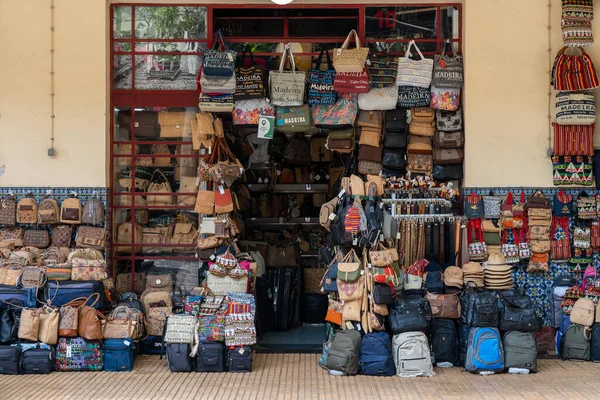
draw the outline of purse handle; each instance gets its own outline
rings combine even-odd
[[[159,169],[155,169],[151,177],[150,182],[154,183],[155,174],[159,173],[158,174],[164,179],[164,182],[169,183],[168,179],[164,173]]]
[[[246,56],[247,53],[249,53],[252,64],[255,64],[255,60],[254,55],[251,49],[249,44],[246,44],[242,53],[241,57],[238,58],[240,67],[244,67],[244,63]]]
[[[292,73],[296,73],[296,68],[293,54],[290,43],[286,43],[284,47],[284,50],[282,54],[279,69],[279,73],[283,73],[286,62],[286,61],[289,57],[291,67],[292,69]]]
[[[442,44],[441,49],[441,55],[444,56],[446,55],[447,51],[447,45],[450,45],[451,53],[452,53],[452,57],[456,58],[457,56],[457,54],[454,48],[454,47],[450,41],[450,39],[448,39]]]
[[[222,46],[223,50],[224,51],[229,50],[229,47],[224,38],[223,30],[219,29],[214,33],[213,37],[213,41],[211,44],[210,49],[212,50],[216,50],[216,48],[215,47],[219,45],[219,41]]]
[[[424,60],[425,58],[414,40],[411,40],[407,49],[404,56],[405,59],[409,59],[412,54],[410,50],[413,45],[421,58],[421,60]]]
[[[315,68],[316,70],[320,70],[322,59],[324,53],[326,55],[327,61],[328,70],[333,70],[333,66],[331,58],[329,53],[324,44],[323,44],[319,55],[316,62],[315,63]]]
[[[346,49],[348,48],[351,38],[354,37],[357,49],[361,48],[361,42],[359,37],[355,29],[352,29],[343,43],[341,48],[339,49],[338,50],[338,56],[341,52],[341,50]]]
[[[86,306],[87,306],[88,301],[93,298],[95,298],[95,299],[92,304],[87,307],[93,308],[97,303],[100,299],[100,294],[98,293],[94,293],[88,297],[83,304],[78,307],[80,309]]]

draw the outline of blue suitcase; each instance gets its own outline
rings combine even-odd
[[[36,288],[19,288],[11,286],[0,285],[0,301],[10,301],[10,299],[17,299],[23,302],[16,305],[32,308],[37,308],[36,292]]]
[[[104,371],[130,371],[133,369],[135,354],[135,347],[134,342],[130,339],[106,339],[103,344],[104,354]]]
[[[51,300],[52,305],[60,307],[74,299],[81,297],[88,297],[95,293],[100,293],[100,299],[93,307],[99,310],[105,309],[106,300],[103,283],[100,281],[47,281],[45,293],[46,299]]]

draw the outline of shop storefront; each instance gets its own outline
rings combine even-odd
[[[0,292],[3,316],[24,309],[21,325],[0,346],[17,339],[57,346],[56,369],[130,369],[133,362],[122,338],[135,340],[142,354],[158,354],[164,343],[172,371],[251,370],[251,351],[321,352],[326,349],[318,363],[328,369],[356,375],[361,353],[361,373],[368,375],[432,376],[436,367],[462,366],[472,372],[517,369],[535,372],[535,353],[553,351],[555,331],[565,336],[567,358],[590,359],[577,348],[579,334],[586,336],[596,300],[595,253],[600,247],[600,233],[593,180],[594,94],[571,94],[598,86],[591,64],[569,50],[555,68],[559,81],[548,95],[554,60],[563,43],[577,48],[591,44],[590,10],[564,11],[560,3],[505,5],[486,1],[381,3],[296,1],[284,6],[258,0],[238,3],[96,3],[83,10],[68,0],[55,0],[50,9],[32,11],[30,30],[10,20],[0,33],[24,38],[23,44],[0,43],[0,49],[23,61],[0,76],[2,145],[0,167],[2,269]],[[570,61],[588,69],[585,78],[569,80]],[[1,4],[0,13],[13,16],[24,12],[20,5]],[[485,364],[476,353],[483,342],[494,343]],[[47,46],[38,41],[43,18],[51,33]],[[554,111],[554,91],[568,104],[560,116]],[[31,291],[42,292],[46,306],[35,311]],[[588,39],[570,39],[561,18]],[[86,360],[79,368],[71,367],[72,351]],[[67,324],[76,313],[83,328]],[[16,292],[24,304],[11,304]],[[45,327],[33,333],[36,319]],[[556,185],[576,184],[560,192]],[[84,358],[91,348],[97,357]]]

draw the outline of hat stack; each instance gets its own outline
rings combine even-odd
[[[491,290],[506,290],[514,288],[514,284],[512,276],[512,267],[506,264],[504,255],[495,253],[490,255],[488,261],[484,267],[484,272],[485,288]]]
[[[446,293],[452,293],[461,292],[463,285],[463,270],[460,268],[455,266],[451,266],[445,269],[443,276],[444,276],[444,282]]]
[[[482,267],[480,263],[476,262],[470,262],[463,265],[462,271],[463,273],[463,280],[466,287],[473,286],[480,288],[484,288],[484,272]]]

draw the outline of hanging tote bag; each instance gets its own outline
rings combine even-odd
[[[555,59],[552,72],[552,79],[551,83],[556,91],[582,91],[596,88],[599,86],[598,79],[593,61],[582,48],[570,48],[565,45],[558,53]],[[571,52],[579,52],[579,55],[570,55],[566,54],[567,48]]]
[[[370,77],[365,66],[362,71],[354,73],[336,72],[334,83],[334,90],[339,93],[367,93],[370,89]]]
[[[337,99],[337,93],[334,89],[334,83],[336,72],[333,68],[331,59],[329,53],[324,45],[315,64],[315,69],[310,69],[308,77],[308,105],[334,105]],[[323,71],[320,69],[322,60],[324,54],[326,55],[327,61],[327,70]]]
[[[359,108],[362,110],[391,110],[395,109],[398,101],[398,91],[396,85],[391,87],[377,88],[373,88],[367,93],[361,93],[358,97]]]
[[[337,48],[334,50],[333,61],[333,65],[336,71],[336,72],[353,73],[358,73],[363,71],[367,57],[368,57],[369,51],[368,47],[361,47],[361,43],[356,30],[352,29],[348,35],[341,48]],[[353,36],[357,47],[353,49],[348,49],[349,43]]]
[[[241,100],[235,102],[235,108],[233,111],[233,124],[235,125],[258,126],[258,123],[261,116],[275,116],[275,108],[268,102],[266,98],[259,98],[261,99]]]
[[[389,56],[377,57],[371,56],[367,62],[368,71],[370,76],[372,88],[380,88],[392,86],[396,86],[396,79],[398,67],[398,58]]]
[[[259,100],[265,98],[264,73],[264,67],[256,64],[254,57],[248,45],[247,44],[240,58],[240,65],[236,70],[236,91],[234,97],[236,103],[241,100]],[[249,66],[245,66],[246,53],[248,51],[250,55],[251,65]]]
[[[358,113],[358,104],[357,95],[348,93],[344,94],[341,94],[334,105],[317,105],[312,108],[312,114],[315,127],[322,129],[349,129],[353,127]]]
[[[595,124],[589,125],[560,125],[553,122],[554,136],[553,151],[556,156],[578,156],[580,155],[589,156],[594,156],[593,140],[594,128]]]
[[[427,88],[431,85],[433,66],[433,60],[425,58],[416,44],[414,40],[409,42],[409,46],[404,57],[399,58],[398,65],[397,81],[396,82],[397,86],[410,86]],[[409,58],[411,54],[410,49],[414,46],[421,59],[419,60],[413,60]]]
[[[430,90],[431,96],[431,100],[430,107],[437,110],[450,111],[455,111],[459,109],[460,103],[460,89],[450,88],[439,88],[432,85]]]
[[[594,123],[596,114],[595,105],[595,99],[593,93],[590,91],[585,91],[583,92],[557,92],[555,100],[555,107],[556,123],[560,125],[590,125]]]
[[[435,54],[433,70],[432,85],[438,88],[449,88],[460,89],[463,85],[463,62],[461,57],[456,54],[453,44],[448,40],[442,45],[441,54]],[[447,48],[449,44],[453,56],[446,56]]]
[[[237,55],[236,51],[230,49],[224,39],[222,30],[219,29],[214,35],[212,47],[204,52],[204,60],[202,73],[209,76],[230,77],[234,74]],[[219,40],[223,49],[218,51],[219,44]]]
[[[271,104],[277,106],[301,106],[304,102],[305,82],[306,78],[305,73],[300,71],[296,71],[294,57],[291,49],[290,44],[286,44],[282,53],[280,65],[278,71],[270,71],[269,80],[271,99]],[[285,62],[289,57],[292,71],[284,71]]]

